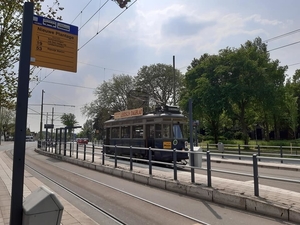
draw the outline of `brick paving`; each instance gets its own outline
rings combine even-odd
[[[0,151],[0,225],[9,225],[10,216],[11,196],[12,174],[12,161],[4,151]],[[61,223],[63,225],[95,225],[99,223],[97,223],[83,213],[78,209],[56,193],[54,193],[60,202],[64,207]],[[32,191],[36,190],[38,187],[45,186],[44,184],[25,170],[24,177],[24,189],[23,193],[24,199],[33,192]]]

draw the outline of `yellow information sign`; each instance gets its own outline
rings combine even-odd
[[[57,21],[35,15],[33,21],[32,33],[31,54],[31,65],[44,67],[61,70],[73,72],[77,72],[77,62],[78,40],[78,27],[67,24]]]
[[[164,142],[163,143],[163,148],[166,149],[171,149],[172,147],[171,142],[167,141],[169,142],[166,141]]]

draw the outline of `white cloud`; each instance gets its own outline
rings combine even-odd
[[[261,15],[260,15],[254,14],[256,15],[253,15],[247,18],[250,20],[254,20],[254,21],[259,23],[263,25],[270,25],[275,26],[284,24],[283,23],[283,22],[276,20],[270,20],[262,18]]]

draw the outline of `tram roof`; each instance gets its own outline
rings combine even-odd
[[[127,121],[139,119],[143,119],[158,118],[166,117],[171,118],[178,119],[187,118],[182,114],[176,114],[168,113],[162,112],[164,113],[151,113],[139,116],[135,116],[123,118],[115,119],[113,118],[104,122],[105,123],[121,121]]]

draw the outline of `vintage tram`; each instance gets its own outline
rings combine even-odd
[[[189,149],[186,148],[187,143],[183,133],[183,126],[187,124],[186,116],[182,115],[178,107],[170,106],[165,106],[163,107],[157,107],[154,112],[148,113],[143,113],[143,108],[128,110],[115,113],[112,118],[104,123],[104,127],[106,132],[105,143],[105,147],[104,151],[108,154],[115,154],[115,150],[117,155],[124,155],[128,156],[130,154],[130,150],[129,146],[132,146],[132,153],[134,157],[149,159],[149,152],[152,154],[152,159],[157,161],[172,162],[173,160],[173,149],[176,149],[176,155],[177,161],[185,160],[188,159],[188,153],[184,151]],[[113,146],[118,146],[117,151]],[[149,147],[154,150],[153,151],[149,151]],[[163,151],[155,150],[157,149],[163,149]],[[122,148],[121,146],[128,146]]]

